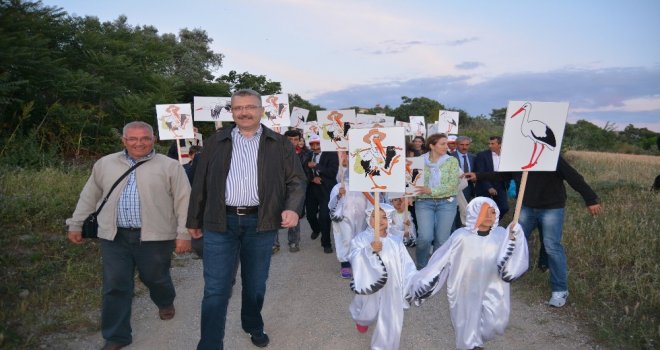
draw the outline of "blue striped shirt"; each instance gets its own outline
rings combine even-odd
[[[226,182],[226,191],[225,195],[226,205],[231,206],[259,206],[258,187],[257,158],[258,154],[259,144],[263,129],[261,124],[256,133],[249,139],[243,136],[236,126],[232,131],[232,154],[229,172]]]
[[[127,182],[120,196],[117,207],[117,226],[127,228],[140,228],[142,225],[141,221],[139,193],[136,180],[136,168],[127,176]],[[125,151],[125,154],[130,167],[136,164],[138,160],[131,159]],[[152,157],[155,151],[152,151],[149,155],[139,160],[143,160]]]

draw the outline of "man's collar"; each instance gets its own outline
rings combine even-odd
[[[148,160],[154,157],[156,153],[154,148],[149,154],[148,154],[145,156],[138,159],[135,159],[129,156],[128,152],[125,148],[123,153],[126,158],[135,162],[139,162],[141,161]]]

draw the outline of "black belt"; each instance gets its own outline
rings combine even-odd
[[[129,228],[123,227],[117,227],[118,230],[127,231],[135,232],[140,231],[141,231],[141,228],[137,227],[139,228],[135,228],[131,227]]]
[[[257,213],[258,209],[258,206],[226,206],[226,212],[231,213],[239,215],[245,215]]]

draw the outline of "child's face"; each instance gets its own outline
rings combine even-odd
[[[386,229],[387,231],[388,223],[386,214],[381,208],[379,218],[379,235],[384,238],[387,234]],[[369,220],[370,226],[374,228],[375,230],[375,217],[376,211],[374,210],[371,215]]]
[[[404,207],[404,200],[401,198],[391,199],[392,206],[399,212],[403,211]]]
[[[495,222],[497,216],[495,208],[494,208],[487,204],[484,204],[481,209],[478,220],[477,224],[479,231],[487,231],[492,227]]]

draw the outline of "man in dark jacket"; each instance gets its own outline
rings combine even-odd
[[[542,234],[543,244],[548,257],[552,295],[547,304],[556,307],[561,307],[565,305],[568,294],[567,277],[567,262],[563,246],[561,242],[563,231],[564,214],[566,199],[565,181],[581,195],[586,204],[588,212],[594,216],[599,214],[602,210],[596,194],[584,180],[584,179],[563,157],[559,156],[558,163],[555,171],[543,171],[529,172],[519,220],[527,238],[536,227]],[[493,180],[498,181],[514,179],[519,183],[523,173],[468,173],[464,176],[472,180]]]
[[[187,226],[191,235],[196,238],[204,236],[204,277],[205,283],[201,319],[201,337],[197,349],[222,349],[228,301],[231,294],[232,281],[238,256],[240,260],[242,284],[242,298],[241,321],[243,330],[251,335],[254,346],[266,347],[270,340],[265,333],[261,310],[263,305],[274,237],[280,228],[291,228],[297,225],[303,204],[306,182],[300,162],[290,142],[284,137],[261,125],[260,121],[264,112],[259,94],[251,90],[240,90],[231,95],[232,113],[236,127],[220,130],[206,141],[204,151],[199,160],[188,210]]]
[[[307,219],[312,230],[311,239],[314,240],[321,234],[321,244],[325,253],[329,254],[333,252],[330,234],[331,228],[331,222],[328,205],[332,188],[337,184],[337,175],[339,162],[337,152],[321,152],[319,136],[313,135],[309,142],[311,151],[308,155],[303,167],[309,181],[308,183],[305,203]]]

